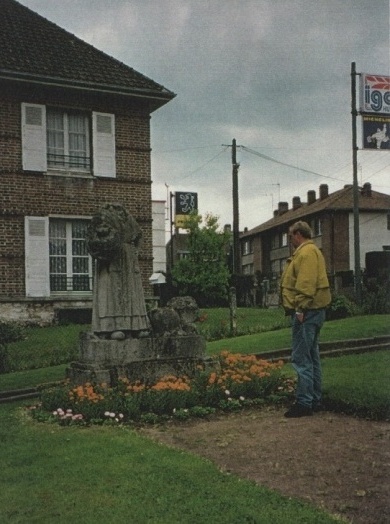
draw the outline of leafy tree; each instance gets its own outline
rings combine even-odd
[[[189,253],[188,257],[177,262],[172,270],[172,277],[179,290],[180,295],[191,295],[200,306],[225,304],[228,296],[228,291],[230,274],[227,264],[227,257],[231,238],[229,232],[219,231],[218,217],[207,213],[203,221],[201,216],[194,213],[189,216],[186,222],[186,226],[188,233],[188,241]]]

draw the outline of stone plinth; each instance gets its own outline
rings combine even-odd
[[[205,339],[197,334],[191,334],[176,336],[172,335],[165,337],[130,338],[123,340],[108,340],[100,339],[89,333],[82,333],[80,339],[80,358],[78,362],[73,362],[67,370],[67,376],[73,384],[79,385],[89,382],[113,385],[121,378],[126,378],[131,381],[140,380],[147,382],[152,382],[168,374],[192,376],[199,364],[209,365],[209,359],[205,358]]]

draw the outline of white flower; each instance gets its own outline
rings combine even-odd
[[[72,409],[67,409],[66,412],[67,414],[72,413]]]
[[[109,417],[110,416],[110,412],[106,411],[104,414],[104,416]]]
[[[245,399],[245,397],[241,396],[239,398],[240,401],[244,401]]]
[[[125,416],[121,413],[118,415],[120,419],[123,419],[124,417]]]
[[[55,417],[56,415],[57,417],[58,413],[57,411],[53,411],[52,413]]]
[[[117,418],[114,419],[116,420],[114,421],[119,422],[119,419]]]
[[[112,418],[115,418],[115,413],[111,412],[110,414],[109,412],[109,416]]]
[[[225,390],[225,393],[228,397],[230,395],[230,391],[229,390]]]

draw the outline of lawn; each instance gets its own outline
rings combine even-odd
[[[331,516],[293,499],[285,498],[253,483],[222,472],[209,461],[159,445],[141,436],[131,427],[94,426],[81,428],[39,423],[29,417],[25,408],[27,401],[11,404],[0,404],[0,439],[2,443],[0,493],[0,522],[21,523],[81,522],[88,524],[96,521],[154,523],[191,523],[195,522],[232,523],[324,523],[337,522]],[[324,382],[324,398],[329,407],[359,415],[382,419],[390,416],[389,402],[390,396],[389,368],[390,356],[388,351],[377,352],[323,360]],[[322,333],[322,340],[361,338],[389,334],[389,315],[376,315],[368,317],[357,317],[325,323]],[[259,348],[274,349],[289,346],[290,329],[284,329],[227,339],[220,342],[224,348],[258,352]],[[58,366],[0,375],[0,390],[29,386],[64,378],[66,364]],[[209,354],[216,352],[216,342],[209,342],[206,347]],[[286,365],[286,373],[292,373],[291,368]],[[39,362],[38,345],[35,354]]]
[[[180,524],[200,522],[227,523],[308,523],[329,524],[336,521],[321,511],[295,500],[283,497],[271,491],[223,472],[207,460],[157,444],[139,435],[131,428],[103,427],[76,428],[38,423],[28,418],[22,404],[0,405],[0,438],[2,442],[0,493],[0,522],[15,523],[68,523],[82,522],[86,524],[98,522]]]

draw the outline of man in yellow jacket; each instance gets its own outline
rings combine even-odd
[[[309,416],[321,409],[321,384],[322,378],[318,339],[320,331],[325,319],[325,309],[331,301],[331,295],[326,270],[324,257],[312,240],[312,230],[306,222],[300,221],[292,225],[290,229],[290,239],[295,250],[293,254],[288,260],[281,279],[281,286],[282,304],[287,314],[291,314],[292,322],[292,356],[291,361],[298,378],[296,394],[296,402],[285,414],[287,418]]]

